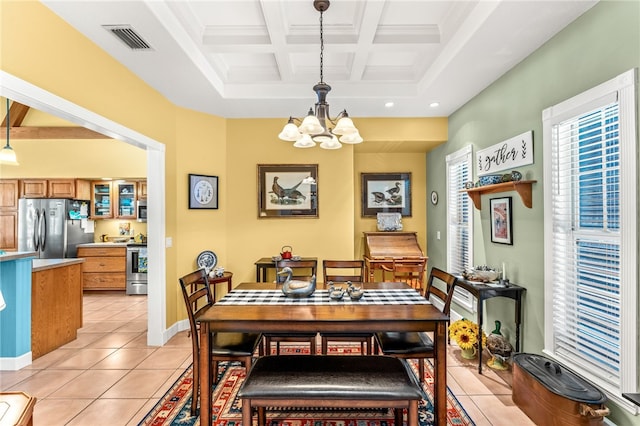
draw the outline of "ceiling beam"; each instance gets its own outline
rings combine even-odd
[[[9,126],[10,128],[10,139],[110,139],[109,137],[102,134],[83,127],[63,127],[41,126],[32,126],[22,127],[22,123],[30,107],[15,101],[12,101],[9,112],[10,120]],[[6,135],[7,119],[6,121],[6,114],[2,121],[0,129],[0,135]]]
[[[83,127],[10,127],[10,139],[111,139],[110,137]],[[0,130],[0,135],[6,135],[6,127],[2,127]]]

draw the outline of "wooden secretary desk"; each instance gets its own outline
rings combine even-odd
[[[365,252],[364,256],[365,264],[365,279],[370,282],[374,280],[375,269],[382,269],[382,264],[391,269],[394,260],[397,264],[403,260],[428,259],[424,254],[418,243],[416,232],[404,232],[391,231],[387,232],[364,232],[365,240]]]

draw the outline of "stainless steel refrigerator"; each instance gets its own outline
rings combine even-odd
[[[94,232],[85,232],[87,228],[87,223],[84,219],[88,216],[89,208],[89,201],[61,199],[19,199],[18,229],[18,251],[35,251],[38,258],[73,258],[77,256],[77,245],[83,243],[94,243]]]

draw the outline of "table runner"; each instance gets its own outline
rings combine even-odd
[[[349,305],[367,304],[372,305],[396,305],[419,304],[431,304],[414,289],[408,289],[366,289],[363,297],[359,300],[351,300],[347,294],[340,300],[332,300],[329,296],[328,290],[316,290],[311,296],[302,298],[294,298],[285,296],[281,290],[245,290],[235,289],[226,295],[215,304],[220,305],[338,305],[344,304]]]

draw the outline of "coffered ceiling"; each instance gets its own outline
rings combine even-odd
[[[41,0],[45,5],[178,106],[231,118],[304,116],[316,99],[311,87],[320,80],[319,12],[314,9],[312,0],[185,0],[171,1],[149,0]],[[333,115],[346,108],[353,117],[415,117],[448,116],[595,4],[596,0],[544,1],[507,0],[497,1],[368,0],[334,0],[324,15],[324,81],[333,87],[327,98]],[[149,48],[131,49],[114,32],[136,37]],[[438,101],[439,107],[429,106]]]

